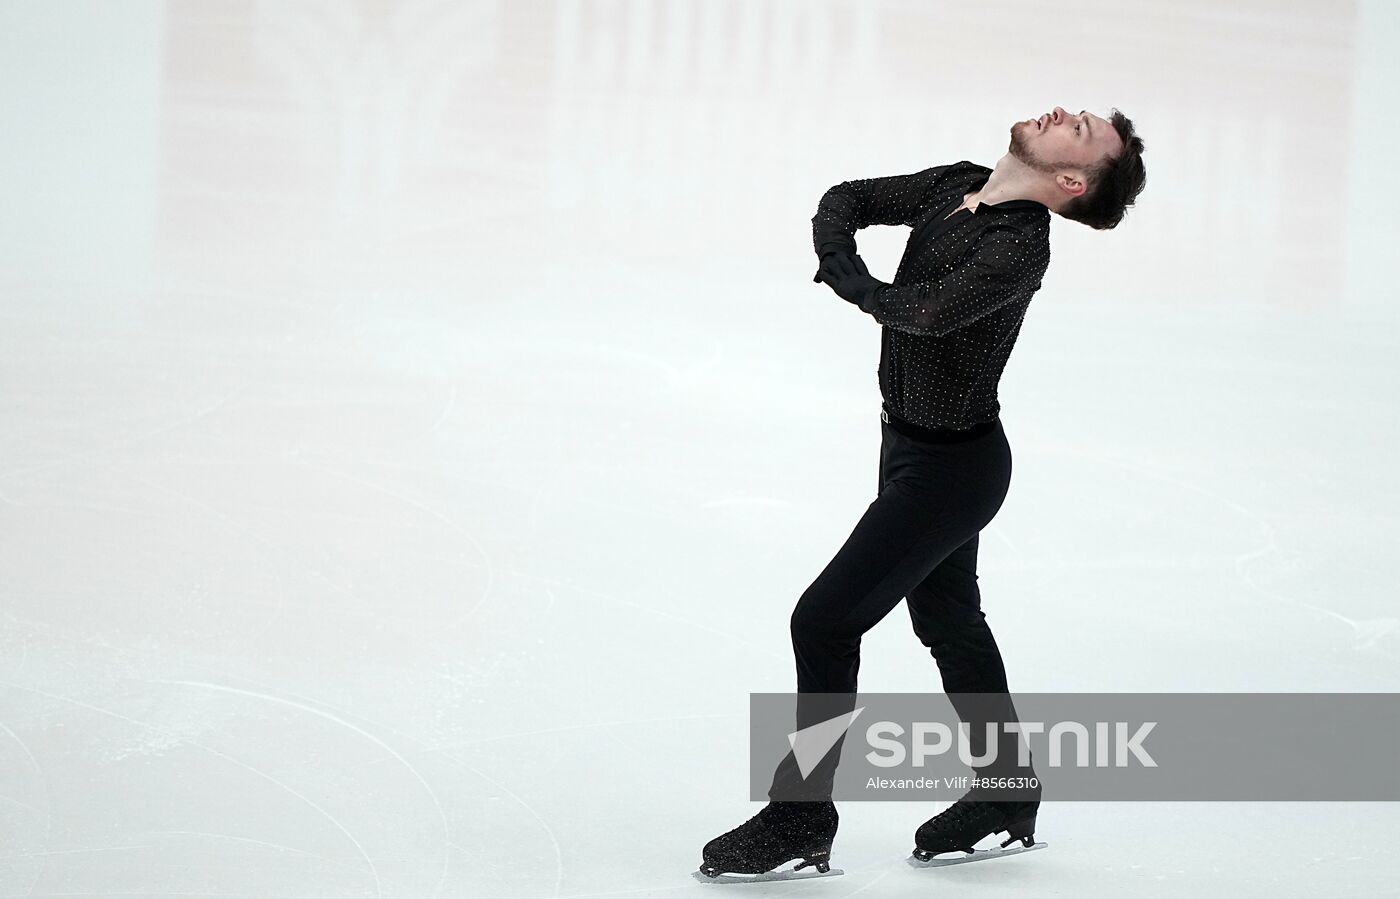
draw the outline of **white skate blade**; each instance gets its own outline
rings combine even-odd
[[[833,868],[824,873],[817,871],[810,867],[802,870],[791,869],[784,871],[776,870],[757,875],[741,874],[720,874],[713,877],[707,876],[699,870],[692,872],[692,876],[701,883],[710,884],[755,883],[831,877],[844,874],[843,869]]]
[[[936,855],[927,861],[921,860],[912,855],[907,860],[909,865],[916,868],[940,867],[989,860],[1041,849],[1049,845],[1045,842],[1035,842],[1030,848],[1022,845],[1004,849],[999,848],[975,850],[971,854],[965,853],[954,855],[947,853]]]

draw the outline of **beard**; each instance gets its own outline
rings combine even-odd
[[[1035,123],[1018,123],[1011,128],[1011,140],[1007,152],[1025,166],[1030,169],[1051,174],[1065,167],[1042,159],[1034,152],[1026,135],[1037,133]]]

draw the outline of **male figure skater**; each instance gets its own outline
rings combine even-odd
[[[1115,228],[1145,185],[1144,146],[1130,120],[1114,109],[1109,117],[1055,110],[1012,126],[1009,149],[992,170],[966,160],[905,175],[843,182],[826,191],[812,220],[819,281],[883,326],[879,381],[883,402],[878,494],[837,554],[797,602],[790,621],[798,684],[798,729],[829,717],[831,712],[804,711],[803,694],[849,694],[854,703],[861,637],[905,598],[915,633],[934,657],[948,694],[995,694],[954,706],[971,728],[973,756],[981,755],[979,720],[1014,721],[1003,662],[980,605],[976,568],[979,533],[999,511],[1009,487],[1012,454],[999,417],[998,382],[1031,300],[1048,268],[1050,212],[1099,230]],[[830,797],[839,745],[825,762],[803,779],[790,753],[777,770],[768,805],[746,823],[706,844],[699,875],[761,874],[797,857],[825,873],[839,818]],[[915,857],[927,860],[936,853],[965,850],[992,833],[1004,832],[1030,847],[1040,794],[1039,786],[1017,793],[1015,801],[991,801],[976,789],[917,829]],[[913,229],[892,283],[873,278],[856,252],[855,231],[876,224],[905,225]],[[1016,737],[1012,733],[980,776],[1034,775],[1033,769],[1016,767]]]

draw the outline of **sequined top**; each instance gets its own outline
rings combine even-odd
[[[997,386],[1029,305],[1048,267],[1050,211],[1044,204],[1029,200],[1013,200],[950,213],[987,182],[993,169],[964,160],[907,175],[846,181],[825,192],[812,219],[814,247],[818,256],[835,249],[856,253],[855,231],[875,224],[904,225],[913,229],[891,284],[878,288],[861,308],[883,325],[878,377],[885,406],[894,415],[926,428],[963,429],[999,416]]]

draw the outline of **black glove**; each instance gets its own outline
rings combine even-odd
[[[886,283],[870,275],[867,268],[859,255],[850,255],[843,252],[836,252],[823,257],[817,276],[817,280],[824,282],[843,299],[863,309],[875,290]]]

